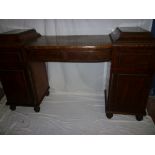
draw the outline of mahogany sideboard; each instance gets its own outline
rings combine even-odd
[[[153,75],[155,72],[155,42],[150,32],[138,27],[121,27],[114,30],[110,35],[88,35],[66,36],[42,36],[33,29],[27,30],[26,29],[22,30],[18,29],[0,34],[0,77],[7,99],[7,103],[10,107],[11,110],[15,110],[17,106],[32,106],[36,112],[40,112],[40,105],[44,96],[49,94],[49,87],[45,62],[97,62],[111,61],[110,77],[107,83],[107,87],[105,91],[106,115],[110,119],[115,113],[122,114],[130,114],[135,115],[137,120],[142,120],[145,114],[146,106]]]

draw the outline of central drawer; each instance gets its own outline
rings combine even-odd
[[[47,48],[40,48],[38,49],[30,49],[29,52],[29,58],[30,60],[41,61],[45,61],[62,62],[97,62],[110,61],[111,59],[111,49],[94,49],[76,48],[61,48],[55,49],[51,48],[45,49]]]

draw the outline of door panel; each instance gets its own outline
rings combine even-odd
[[[116,73],[118,74],[112,74],[110,88],[109,92],[108,109],[112,110],[111,111],[127,113],[144,113],[145,111],[146,104],[149,91],[150,87],[151,80],[151,76],[143,74],[122,74]]]
[[[30,85],[26,79],[26,75],[27,77],[26,71],[22,70],[10,70],[8,71],[4,71],[0,72],[0,79],[1,79],[5,94],[6,94],[8,103],[12,103],[18,105],[25,105],[30,106],[32,103],[32,97],[31,92],[28,86]]]

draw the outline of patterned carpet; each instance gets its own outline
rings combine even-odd
[[[149,116],[144,117],[144,121],[136,121],[135,116],[121,115],[116,115],[110,120],[106,118],[105,113],[104,100],[104,96],[97,96],[66,94],[61,93],[55,94],[54,93],[48,97],[46,97],[41,105],[41,110],[39,113],[35,113],[32,107],[17,107],[16,111],[11,111],[8,106],[5,105],[6,100],[5,97],[1,100],[0,105],[0,134],[3,135],[110,135],[142,135],[149,135],[155,134],[155,126],[152,120]]]

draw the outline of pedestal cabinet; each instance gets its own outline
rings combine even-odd
[[[110,35],[112,40],[112,54],[110,78],[109,88],[106,106],[106,114],[108,118],[112,117],[114,113],[127,114],[131,114],[136,115],[137,120],[141,120],[146,113],[145,111],[150,89],[152,79],[154,71],[155,51],[153,38],[151,36],[150,32],[144,30],[140,28],[118,28]]]
[[[18,106],[33,106],[35,111],[39,112],[40,108],[39,106],[45,94],[48,95],[48,88],[49,88],[46,70],[46,66],[45,66],[44,62],[34,62],[36,61],[31,62],[27,57],[26,47],[25,49],[24,46],[29,42],[36,39],[41,36],[33,29],[31,30],[18,30],[10,31],[6,33],[0,34],[0,79],[2,83],[4,91],[6,95],[7,99],[7,104],[11,106],[9,107],[13,110],[15,110],[17,105]]]

